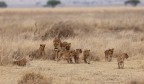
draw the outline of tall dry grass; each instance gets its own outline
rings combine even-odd
[[[18,81],[18,84],[52,84],[52,78],[47,78],[40,74],[41,73],[36,74],[38,73],[34,73],[30,72],[32,73],[27,73],[23,76],[21,80]]]
[[[104,56],[104,52],[105,50],[110,48],[114,48],[114,55],[115,55],[122,52],[127,52],[130,57],[130,59],[143,59],[144,53],[144,43],[143,45],[144,39],[144,14],[143,16],[144,12],[143,13],[144,8],[89,8],[82,8],[78,9],[74,8],[74,9],[70,8],[72,9],[37,9],[28,9],[30,10],[25,9],[21,10],[22,9],[5,9],[7,10],[1,9],[0,12],[0,58],[1,58],[0,64],[3,65],[11,64],[13,52],[17,51],[19,49],[21,54],[20,56],[24,57],[26,56],[32,51],[38,48],[40,43],[45,43],[46,45],[46,54],[47,58],[51,58],[54,54],[52,52],[53,48],[52,41],[54,36],[55,38],[58,34],[59,35],[61,36],[62,40],[67,41],[72,43],[72,49],[79,48],[85,49],[89,49],[91,50],[91,54],[95,59],[93,60],[103,60]]]

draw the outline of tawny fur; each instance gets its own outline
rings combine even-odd
[[[119,69],[123,69],[124,67],[124,60],[130,57],[126,54],[128,53],[123,53],[117,56],[118,67]]]
[[[108,62],[112,61],[112,57],[114,49],[109,49],[104,52],[105,54],[105,61],[110,61]]]
[[[75,50],[77,51],[73,52],[73,55],[75,63],[79,63],[79,56],[82,52],[82,49],[77,49]]]
[[[71,46],[71,43],[66,42],[62,42],[61,45],[61,50],[70,50]]]
[[[66,50],[65,51],[61,51],[58,53],[58,57],[57,62],[62,59],[65,60],[67,60],[68,63],[72,63],[72,57],[74,57],[70,54],[72,54],[72,51]]]
[[[61,43],[62,43],[60,38],[54,38],[53,42],[54,50],[54,55],[55,53],[54,59],[57,60],[58,58],[58,53],[61,49]]]
[[[90,50],[84,50],[83,53],[83,58],[84,62],[90,64]]]
[[[31,59],[39,59],[45,56],[45,48],[46,44],[40,44],[40,45],[39,49],[32,52],[29,56]]]
[[[54,50],[56,49],[60,49],[61,45],[61,43],[62,43],[60,38],[56,38],[53,40]]]
[[[28,62],[26,58],[23,58],[23,59],[15,61],[13,61],[14,66],[15,65],[22,66],[26,66],[27,62]]]

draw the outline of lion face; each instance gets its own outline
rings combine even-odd
[[[61,42],[60,38],[55,38],[53,41],[54,49],[59,49],[61,44]]]
[[[109,49],[105,51],[105,55],[112,55],[114,51],[114,48],[110,49]]]
[[[78,53],[82,53],[82,49],[76,49],[77,54]]]
[[[74,50],[70,51],[70,55],[73,56],[77,55],[76,54],[76,52],[77,51]]]
[[[66,50],[70,50],[71,44],[72,43],[67,43],[66,48]]]
[[[40,44],[40,50],[44,51],[46,44]]]
[[[29,57],[30,61],[32,61],[34,57],[34,56],[30,54]]]
[[[110,49],[109,48],[109,53],[112,54],[113,54],[114,48]]]
[[[124,55],[126,59],[129,58],[128,54],[126,53],[124,53]]]

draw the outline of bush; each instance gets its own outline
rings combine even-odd
[[[47,3],[48,6],[55,7],[59,4],[60,4],[62,3],[58,0],[49,0]]]
[[[47,24],[49,23],[45,24],[39,24],[39,27],[37,24],[35,27],[36,30],[34,32],[34,38],[32,39],[37,40],[46,40],[51,38],[58,37],[66,39],[71,37],[80,36],[86,35],[94,33],[95,29],[93,26],[94,25],[89,26],[90,24],[85,22],[75,21],[65,20],[67,21],[57,21],[52,23],[54,24]]]
[[[137,6],[140,2],[141,4],[140,0],[127,0],[126,2],[125,0],[125,5],[130,4],[133,6]]]
[[[74,29],[72,25],[74,25],[70,23],[72,22],[58,22],[58,23],[54,25],[47,31],[45,33],[42,37],[42,40],[46,40],[48,38],[53,38],[59,36],[60,38],[64,38],[73,37],[77,34],[74,33]]]
[[[18,84],[52,84],[52,78],[48,78],[50,79],[46,78],[40,74],[32,73],[28,73],[24,75],[20,81],[18,81]]]

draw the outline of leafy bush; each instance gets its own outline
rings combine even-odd
[[[48,6],[55,7],[59,4],[60,4],[62,3],[58,0],[49,0],[47,3]]]

